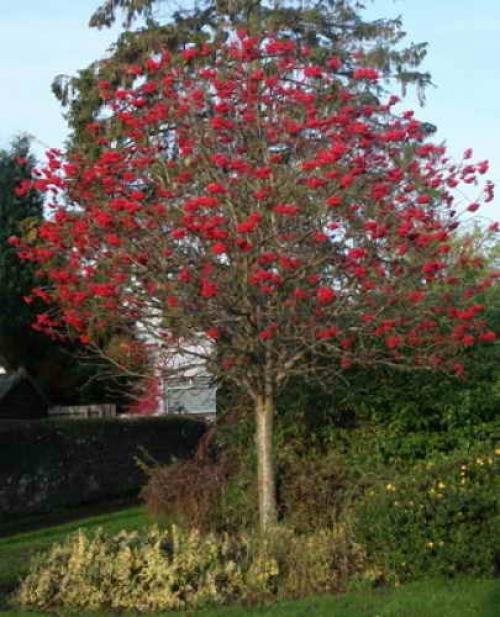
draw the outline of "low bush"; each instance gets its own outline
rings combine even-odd
[[[198,530],[184,531],[174,526],[169,532],[153,528],[143,532],[123,532],[115,536],[107,536],[101,531],[89,537],[81,531],[51,549],[48,554],[34,562],[30,573],[23,582],[14,599],[15,603],[25,608],[89,610],[110,609],[149,611],[194,608],[210,605],[220,605],[235,601],[253,603],[275,598],[298,597],[312,593],[344,591],[350,578],[363,567],[363,553],[343,529],[321,530],[311,534],[297,536],[290,530],[277,528],[265,538],[257,539],[249,535],[202,535]]]
[[[353,510],[356,539],[365,546],[370,560],[380,572],[402,581],[431,576],[456,576],[465,574],[488,577],[494,575],[500,565],[500,499],[499,450],[478,447],[475,451],[457,452],[447,455],[436,456],[402,473],[387,473],[385,480],[366,492],[364,498],[357,503]]]
[[[143,467],[148,475],[148,481],[141,491],[141,496],[145,503],[150,514],[157,519],[171,522],[184,526],[188,525],[199,530],[206,531],[217,526],[213,523],[216,518],[216,513],[220,506],[225,482],[225,473],[219,464],[205,461],[190,460],[171,465],[148,467]]]
[[[457,451],[466,452],[472,451],[477,448],[479,443],[482,447],[492,449],[498,441],[498,436],[500,432],[500,423],[498,419],[494,421],[479,423],[473,426],[431,431],[407,431],[403,428],[391,427],[380,427],[367,431],[362,429],[351,434],[354,439],[358,436],[362,451],[355,451],[351,444],[348,455],[352,459],[357,458],[362,465],[374,467],[379,470],[389,467],[403,469],[411,469],[414,465],[441,455],[450,455]],[[335,447],[334,439],[331,447]]]
[[[143,460],[141,465],[148,479],[141,491],[141,496],[150,514],[157,519],[201,530],[218,532],[225,531],[236,532],[254,528],[258,519],[253,457],[253,450],[246,445],[239,448],[240,442],[235,440],[229,444],[223,442],[224,431],[217,427],[217,433],[214,428],[207,431],[198,444],[195,456],[189,460],[167,465],[150,464]]]
[[[229,502],[232,501],[232,478],[240,480],[241,461],[234,457],[232,451],[221,451],[214,439],[215,429],[210,429],[199,441],[195,455],[192,459],[168,465],[149,464],[147,460],[139,462],[148,479],[140,493],[149,513],[156,519],[204,531],[240,531],[247,528],[240,516],[242,508],[236,507],[236,516],[231,516]],[[246,488],[252,493],[251,488],[253,484],[253,477]],[[250,495],[245,491],[247,499]]]
[[[299,534],[308,534],[340,524],[353,526],[355,540],[366,549],[370,566],[367,578],[372,582],[387,578],[404,581],[432,575],[449,577],[463,574],[490,576],[500,569],[500,549],[494,538],[500,538],[498,456],[494,454],[499,421],[481,423],[465,429],[405,432],[396,427],[367,425],[354,428],[323,425],[316,433],[308,432],[301,426],[283,426],[278,423],[275,448],[279,513],[281,523]],[[254,530],[257,519],[255,485],[255,458],[251,432],[241,425],[238,433],[227,436],[224,428],[215,441],[211,456],[171,467],[152,468],[147,492],[150,511],[185,525],[195,525],[204,530],[233,532]],[[226,438],[226,442],[220,445],[219,438]]]

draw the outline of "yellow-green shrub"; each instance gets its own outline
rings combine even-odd
[[[193,608],[209,605],[221,605],[232,601],[256,602],[275,597],[295,597],[312,593],[337,591],[345,588],[349,578],[360,570],[363,562],[360,549],[350,541],[342,528],[298,536],[288,529],[276,529],[262,540],[246,535],[203,535],[196,530],[185,531],[173,526],[168,532],[154,528],[141,532],[123,532],[110,538],[100,531],[90,537],[81,532],[69,537],[62,544],[56,545],[46,555],[34,562],[30,573],[21,585],[14,599],[20,606],[39,609],[60,608],[83,610],[114,609],[144,611]]]
[[[55,545],[47,555],[34,564],[30,573],[19,589],[16,599],[21,605],[40,608],[59,607],[95,610],[101,608],[147,610],[177,609],[200,606],[209,603],[219,604],[236,595],[240,595],[244,580],[241,553],[244,548],[227,537],[202,536],[196,531],[185,532],[175,527],[168,533],[152,527],[146,534],[123,532],[113,537],[107,537],[100,531],[90,538],[80,531],[59,545]],[[268,581],[263,579],[263,588]]]

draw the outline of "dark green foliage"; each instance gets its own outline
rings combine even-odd
[[[302,424],[282,428],[281,435],[286,435],[287,447],[277,449],[279,500],[282,515],[288,524],[299,530],[339,520],[356,527],[354,538],[367,549],[369,561],[374,565],[374,581],[379,576],[402,580],[412,580],[428,576],[493,575],[500,565],[500,498],[499,453],[500,419],[497,414],[489,422],[481,421],[468,409],[462,425],[446,417],[435,423],[396,422],[396,412],[390,422],[358,422],[358,427],[344,428],[333,413],[329,423],[322,422],[314,431]],[[415,430],[415,426],[423,426],[423,430]]]
[[[478,346],[464,353],[462,358],[456,359],[465,365],[465,375],[463,379],[441,373],[426,371],[412,373],[386,369],[348,371],[344,381],[338,381],[330,387],[300,382],[292,383],[283,394],[279,403],[280,411],[283,418],[283,431],[290,431],[298,421],[311,438],[316,438],[335,427],[342,428],[370,425],[387,429],[386,434],[394,438],[415,439],[450,441],[450,448],[454,449],[457,435],[462,434],[464,440],[476,438],[476,434],[480,434],[482,425],[498,420],[500,405],[500,345],[496,343]],[[492,330],[498,331],[499,326],[492,317],[489,322]],[[497,323],[500,311],[494,316]],[[420,456],[426,456],[423,449]]]
[[[477,577],[494,575],[500,564],[500,494],[499,457],[492,448],[482,445],[469,452],[457,451],[445,457],[432,458],[403,473],[398,473],[398,469],[387,475],[389,479],[366,492],[365,496],[353,509],[356,522],[356,537],[367,549],[369,558],[380,570],[380,575],[403,581],[424,577],[473,575]]]
[[[21,264],[17,256],[15,248],[8,244],[8,239],[12,236],[28,232],[31,227],[43,219],[43,199],[40,194],[33,191],[21,197],[16,194],[15,190],[23,180],[30,180],[34,161],[29,149],[29,140],[25,138],[17,138],[8,151],[0,150],[0,340],[0,361],[7,368],[17,368],[39,353],[42,337],[29,329],[29,324],[34,321],[35,311],[23,301],[23,296],[29,296],[34,285],[34,268],[28,263]]]
[[[322,433],[311,439],[296,440],[281,450],[278,456],[278,480],[280,512],[286,523],[298,530],[313,528],[317,524],[326,526],[337,521],[352,520],[352,510],[369,492],[394,481],[394,477],[412,479],[415,470],[430,463],[432,469],[438,461],[446,461],[448,457],[468,457],[473,460],[478,448],[490,458],[498,444],[500,432],[500,421],[496,420],[473,427],[434,433],[426,432],[399,434],[393,432],[390,428],[371,425],[348,429],[331,426],[329,430],[323,429]],[[490,491],[494,491],[491,474],[485,479]]]
[[[207,427],[202,421],[180,418],[165,418],[52,420],[27,422],[15,421],[0,422],[0,520],[33,513],[42,512],[129,495],[137,495],[145,477],[137,462],[137,457],[148,455],[162,464],[191,456],[198,441]]]
[[[494,343],[480,343],[463,351],[455,360],[464,366],[464,376],[460,378],[442,372],[426,370],[408,371],[387,368],[361,369],[354,368],[343,372],[342,379],[318,384],[298,380],[289,383],[279,399],[279,410],[285,427],[293,427],[297,420],[308,435],[329,431],[331,426],[348,427],[370,424],[388,429],[394,438],[418,435],[417,441],[429,431],[428,440],[448,440],[447,433],[452,432],[455,438],[461,431],[465,440],[468,434],[474,440],[482,424],[498,420],[500,405],[500,345],[498,341]],[[500,333],[500,286],[496,285],[486,290],[477,300],[484,306],[483,315],[490,331]],[[499,270],[498,255],[500,248],[498,244],[482,248],[483,267]],[[477,270],[470,274],[479,280],[481,273]],[[463,243],[469,241],[466,236],[458,240]],[[426,456],[423,449],[420,456]],[[450,443],[451,449],[457,446]]]
[[[449,375],[432,372],[405,373],[385,370],[367,371],[352,374],[348,388],[339,388],[337,400],[334,405],[337,409],[337,414],[349,415],[349,410],[357,410],[353,415],[357,422],[370,422],[391,428],[395,433],[403,435],[415,432],[429,431],[433,433],[454,430],[467,430],[497,418],[500,405],[500,346],[488,344],[476,347],[466,352],[458,360],[465,366],[465,376],[462,380]],[[491,318],[490,323],[492,330],[498,330],[498,324]]]

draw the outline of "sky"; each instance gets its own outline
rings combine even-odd
[[[483,218],[500,221],[500,69],[500,0],[372,0],[367,0],[367,15],[376,18],[401,15],[408,42],[429,42],[429,52],[423,68],[431,73],[435,87],[428,88],[426,105],[419,109],[417,99],[410,94],[404,103],[404,108],[415,109],[419,118],[434,123],[439,129],[435,140],[446,142],[454,158],[459,158],[466,148],[472,147],[478,160],[489,159],[491,166],[490,177],[499,187],[497,200],[481,209]],[[53,78],[59,74],[73,74],[104,54],[117,35],[119,29],[97,31],[86,26],[99,0],[20,0],[16,2],[0,0],[0,80],[2,95],[0,99],[0,147],[5,147],[17,133],[31,133],[38,140],[34,144],[37,155],[41,156],[46,147],[61,147],[67,132],[62,111],[50,88]]]

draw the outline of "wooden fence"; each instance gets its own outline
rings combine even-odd
[[[97,404],[95,405],[63,406],[53,407],[49,409],[49,416],[54,417],[85,418],[100,417],[116,417],[116,404]]]

